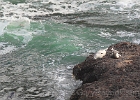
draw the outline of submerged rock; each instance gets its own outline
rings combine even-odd
[[[35,95],[31,94],[27,94],[25,98],[27,99],[36,98],[47,98],[51,96],[51,92],[45,92],[47,93],[43,92],[45,93],[33,94]]]
[[[110,46],[108,49],[105,56],[102,58],[96,59],[92,58],[94,57],[94,54],[91,55],[87,57],[85,61],[77,65],[73,68],[73,74],[78,81],[78,79],[84,82],[83,83],[78,89],[75,90],[70,99],[71,100],[133,100],[140,99],[140,52],[140,45],[135,44],[127,42],[123,42]],[[111,49],[113,48],[118,51],[122,55],[117,59],[115,59],[111,57]]]

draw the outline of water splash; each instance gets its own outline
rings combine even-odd
[[[11,52],[17,50],[17,48],[15,46],[11,45],[7,44],[9,43],[0,42],[0,55],[3,55]]]
[[[4,30],[7,26],[9,23],[6,21],[0,21],[0,37],[3,33],[4,35]]]
[[[16,4],[16,5],[9,2],[1,2],[1,11],[3,14],[3,19],[9,19],[7,18],[12,16],[15,17],[23,16],[21,17],[29,17],[31,18],[35,16],[45,16],[50,14],[59,13],[64,14],[68,14],[82,12],[92,12],[98,10],[106,11],[107,9],[109,12],[108,6],[112,7],[110,11],[113,10],[113,13],[116,9],[120,11],[125,11],[127,10],[132,11],[129,9],[133,9],[133,8],[136,4],[139,9],[140,0],[118,0],[114,2],[114,0],[94,0],[96,1],[88,0],[79,0],[75,1],[71,0],[41,0],[31,1],[29,0],[25,2],[27,3],[20,3]]]

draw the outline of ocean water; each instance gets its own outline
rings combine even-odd
[[[77,1],[69,0],[17,0],[0,0],[0,100],[64,100],[68,100],[70,96],[77,87],[81,85],[81,81],[76,81],[72,74],[72,68],[77,64],[85,60],[86,57],[91,53],[93,53],[100,49],[105,48],[113,44],[124,41],[140,44],[140,0],[93,0],[75,0]]]

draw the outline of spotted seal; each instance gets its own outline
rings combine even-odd
[[[94,54],[94,59],[103,58],[106,54],[106,52],[108,48],[104,49],[102,49],[98,51]]]

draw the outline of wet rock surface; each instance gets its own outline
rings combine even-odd
[[[73,68],[73,74],[77,80],[79,80],[83,81],[83,84],[78,88],[75,91],[72,95],[70,99],[71,100],[139,100],[140,98],[140,51],[140,45],[127,42],[122,42],[111,46],[108,48],[106,56],[103,56],[105,57],[99,59],[95,59],[93,58],[94,54],[91,54],[91,55],[87,57],[85,61],[77,65]],[[122,55],[118,59],[112,58],[111,53],[111,49],[113,48],[118,51]]]

